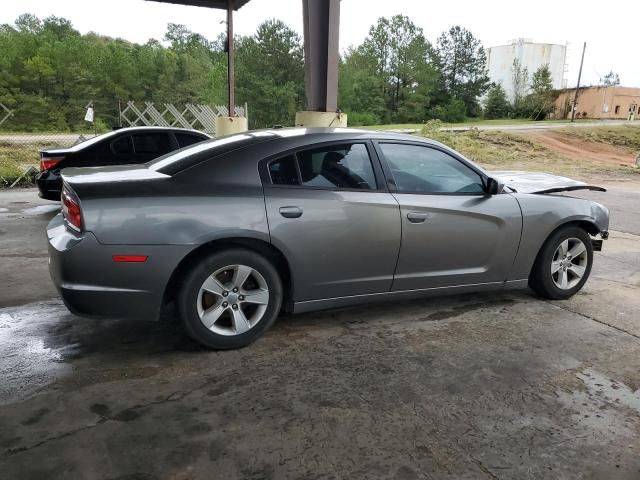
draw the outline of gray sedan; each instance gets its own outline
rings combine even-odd
[[[165,306],[175,304],[187,332],[204,346],[220,349],[243,347],[258,338],[272,325],[282,310],[295,313],[363,303],[529,286],[544,298],[565,299],[579,291],[588,279],[594,255],[608,235],[609,211],[598,203],[556,194],[561,191],[597,187],[553,175],[487,171],[440,143],[414,136],[347,129],[279,129],[246,133],[205,142],[172,153],[144,165],[69,169],[64,170],[63,211],[48,226],[51,276],[68,308],[79,315],[157,319]]]

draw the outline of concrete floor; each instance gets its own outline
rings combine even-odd
[[[2,478],[66,478],[145,479],[231,478],[538,479],[640,479],[640,181],[613,184],[610,193],[583,193],[612,207],[612,236],[596,257],[592,277],[582,292],[567,302],[542,302],[527,291],[465,296],[353,308],[282,318],[264,338],[244,350],[217,353],[203,350],[185,337],[178,324],[86,320],[72,316],[57,299],[48,278],[43,228],[53,212],[30,191],[0,192],[0,462]]]

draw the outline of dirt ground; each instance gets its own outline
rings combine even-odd
[[[612,163],[626,165],[633,165],[635,162],[636,154],[629,149],[615,146],[599,142],[588,141],[559,132],[551,130],[544,130],[538,131],[533,130],[529,131],[519,132],[519,134],[532,141],[562,156],[579,161],[586,160],[604,163],[602,164]]]

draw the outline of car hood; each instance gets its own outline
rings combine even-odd
[[[585,189],[606,192],[605,188],[593,185],[583,182],[560,176],[538,172],[508,171],[494,171],[489,172],[491,176],[504,183],[506,186],[519,193],[527,193],[542,194]]]

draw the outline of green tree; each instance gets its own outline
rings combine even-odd
[[[32,34],[39,34],[42,30],[42,22],[36,15],[26,13],[19,16],[15,21],[15,25],[18,31],[24,32]]]
[[[236,51],[236,93],[238,102],[247,102],[250,106],[249,122],[252,128],[270,127],[279,124],[290,125],[296,112],[302,109],[304,101],[304,74],[302,41],[298,34],[280,20],[268,20],[258,26],[256,35],[239,39]]]
[[[91,33],[82,36],[65,18],[51,17],[41,20],[31,14],[24,14],[17,19],[14,25],[0,25],[0,101],[15,111],[14,116],[3,127],[18,130],[61,130],[87,128],[83,119],[86,105],[90,102],[94,104],[98,120],[109,126],[118,125],[118,105],[129,100],[184,103],[226,103],[226,54],[219,39],[212,42],[180,25],[169,24],[165,40],[170,44],[167,48],[155,39],[140,45]]]
[[[526,110],[527,116],[535,120],[541,120],[546,118],[549,113],[553,111],[555,99],[557,98],[557,94],[553,90],[553,83],[549,65],[545,64],[538,68],[532,76],[531,87],[531,93],[525,99]]]
[[[376,74],[377,59],[368,51],[363,48],[349,48],[340,63],[339,78],[339,93],[338,98],[340,109],[349,113],[349,124],[354,125],[370,125],[380,123],[385,116],[385,79]]]
[[[611,70],[607,74],[600,78],[599,84],[605,86],[615,86],[620,85],[620,79],[619,75]]]
[[[529,75],[528,68],[522,65],[518,59],[514,59],[512,66],[513,103],[512,104],[514,114],[520,117],[525,115],[526,111],[525,107],[524,100],[528,93],[530,88],[529,81]]]
[[[511,108],[504,89],[500,84],[493,84],[488,91],[484,108],[484,117],[488,119],[492,119],[507,118]]]
[[[392,63],[391,41],[392,33],[389,18],[380,17],[376,24],[370,27],[369,34],[359,49],[362,55],[366,57],[374,63],[372,71],[380,80],[379,87],[386,103],[389,90],[389,85],[391,74],[393,68]]]
[[[441,34],[437,41],[436,52],[441,73],[444,89],[449,96],[458,98],[464,102],[466,114],[470,116],[475,116],[479,113],[478,98],[488,90],[490,84],[487,72],[485,51],[480,41],[474,37],[471,32],[459,26],[453,26],[447,31]]]
[[[367,62],[360,62],[367,70],[362,69],[360,77],[369,77],[368,83],[376,89],[368,93],[376,96],[376,106],[380,105],[379,99],[383,98],[386,109],[381,120],[387,122],[423,121],[426,117],[428,108],[432,103],[437,87],[439,73],[431,61],[432,47],[425,38],[422,29],[414,25],[407,16],[397,15],[391,18],[380,18],[370,29],[369,34],[363,43],[355,52]],[[363,89],[362,94],[368,94]]]
[[[210,46],[208,41],[201,35],[190,31],[186,26],[179,24],[169,23],[165,35],[164,39],[170,43],[173,50],[178,51],[183,51],[188,52],[202,48],[208,49]]]
[[[465,120],[466,112],[466,106],[463,100],[456,97],[450,97],[449,101],[445,104],[441,104],[437,105],[432,109],[431,114],[433,118],[447,122],[461,122]]]

